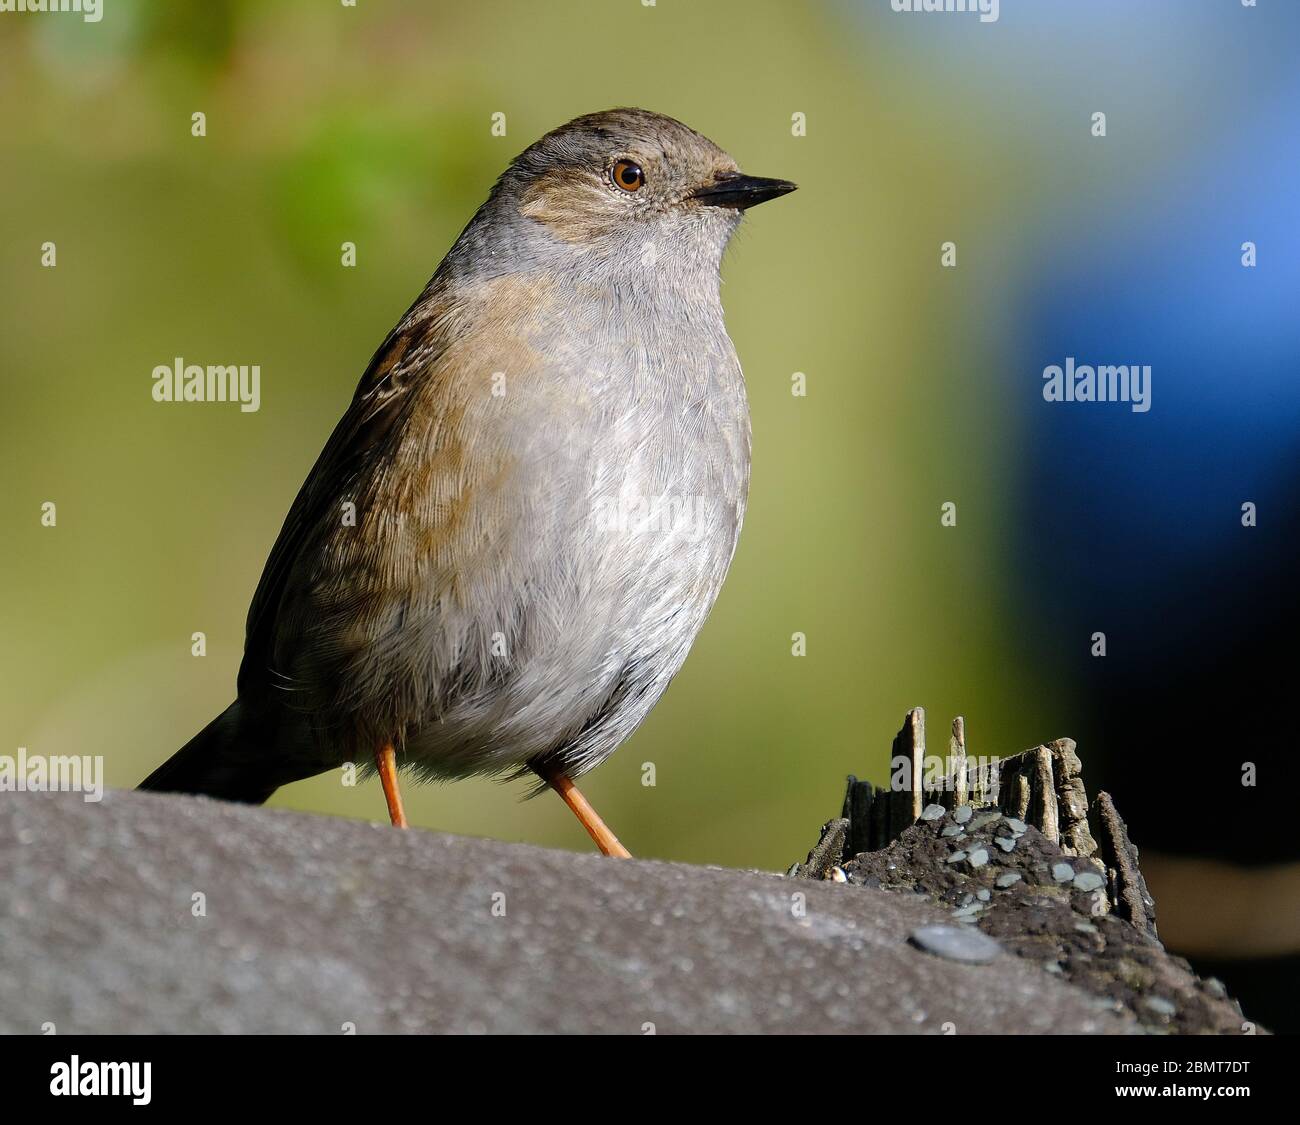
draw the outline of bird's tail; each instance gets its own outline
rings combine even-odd
[[[240,706],[237,700],[211,722],[139,785],[140,790],[206,795],[226,800],[251,804],[264,804],[280,783],[269,779],[265,754],[261,755],[241,737]]]

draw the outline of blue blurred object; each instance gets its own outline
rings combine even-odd
[[[1216,800],[1240,798],[1243,824],[1258,821],[1260,793],[1285,791],[1298,775],[1285,735],[1297,661],[1293,646],[1300,486],[1300,236],[1296,223],[1294,185],[1300,178],[1299,83],[1293,99],[1279,101],[1226,151],[1178,177],[1179,190],[1146,202],[1100,245],[1081,235],[1074,246],[1055,244],[1028,305],[1030,374],[1063,362],[1152,365],[1151,409],[1141,414],[1122,403],[1062,403],[1033,398],[1027,419],[1024,541],[1019,547],[1040,652],[1057,653],[1063,671],[1083,687],[1077,730],[1086,731],[1090,762],[1102,753],[1104,782],[1158,827],[1167,770],[1198,770]],[[1276,841],[1252,830],[1220,843],[1232,859],[1277,862],[1300,853],[1300,839],[1279,829]],[[1259,788],[1240,785],[1244,760],[1259,761]],[[1092,633],[1106,633],[1106,657],[1091,656]],[[1242,266],[1242,243],[1257,245],[1258,265]],[[1185,847],[1187,838],[1161,832],[1161,848]],[[1243,503],[1256,505],[1258,526],[1243,527]]]

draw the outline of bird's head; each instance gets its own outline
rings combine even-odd
[[[489,203],[498,220],[504,208],[515,227],[587,259],[634,253],[643,262],[682,266],[717,266],[729,238],[745,209],[795,190],[796,185],[784,180],[749,176],[716,144],[675,119],[640,109],[617,109],[580,117],[548,133],[518,156],[502,177]]]

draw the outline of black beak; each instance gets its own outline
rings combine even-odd
[[[797,185],[787,180],[749,176],[739,173],[721,174],[713,183],[704,186],[691,193],[691,197],[707,205],[743,210],[763,202],[780,197],[796,190]]]

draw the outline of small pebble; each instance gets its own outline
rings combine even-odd
[[[979,901],[984,902],[988,902],[991,897],[991,892],[987,889],[980,889],[976,896]]]
[[[1071,864],[1063,862],[1058,862],[1052,866],[1051,872],[1054,880],[1059,883],[1072,881],[1074,877],[1075,873]]]
[[[971,819],[974,811],[972,805],[966,804],[959,807],[953,812],[953,820],[960,824],[964,824]]]
[[[1093,924],[1083,921],[1075,922],[1075,927],[1076,931],[1093,934],[1099,933],[1098,928]]]
[[[1214,977],[1210,977],[1205,979],[1203,983],[1206,989],[1214,995],[1221,997],[1225,997],[1227,993],[1226,987],[1220,979]]]
[[[932,821],[940,819],[945,815],[946,811],[941,805],[933,804],[929,804],[921,812],[920,819],[924,821]]]
[[[1013,850],[1016,844],[1016,838],[999,838],[994,841],[1004,852],[1009,853]]]
[[[968,831],[974,832],[1001,818],[999,813],[993,812],[988,812],[972,818],[968,825]]]
[[[968,858],[972,867],[978,868],[988,863],[989,854],[986,848],[979,848],[970,852]]]
[[[1027,830],[1027,825],[1019,819],[1007,817],[1005,822],[1012,830],[1016,835],[1023,835]]]
[[[952,912],[954,917],[960,919],[976,915],[984,909],[983,905],[979,903],[973,903]]]
[[[910,936],[911,941],[921,948],[944,958],[966,963],[981,964],[990,962],[1000,955],[1001,947],[996,941],[978,930],[941,925],[928,925],[914,930]]]
[[[944,827],[941,832],[941,837],[951,837],[964,834],[966,829],[961,825],[953,824]]]
[[[996,880],[996,886],[1000,888],[1009,887],[1022,880],[1022,876],[1016,872],[1009,872],[999,876]]]
[[[847,876],[842,867],[835,866],[831,868],[829,875],[830,881],[841,883],[847,883]]]
[[[961,861],[966,858],[967,854],[964,850],[960,850],[947,857],[946,863],[953,864]]]
[[[1046,972],[1057,974],[1061,974],[1063,970],[1062,966],[1058,963],[1054,962],[1050,962],[1043,965]]]
[[[1149,1010],[1159,1015],[1169,1018],[1177,1014],[1177,1007],[1172,1003],[1164,998],[1152,996],[1143,999],[1143,1005]]]
[[[1090,892],[1102,888],[1105,884],[1105,878],[1095,871],[1085,871],[1074,876],[1073,885],[1075,889],[1084,892]]]

